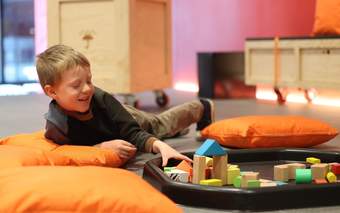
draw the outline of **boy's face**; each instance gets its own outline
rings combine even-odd
[[[79,66],[72,69],[65,71],[62,75],[60,82],[53,86],[49,85],[45,85],[45,90],[48,95],[57,102],[59,106],[65,110],[75,112],[85,112],[89,110],[90,103],[94,92],[94,87],[91,80],[92,75],[89,67],[81,67]]]

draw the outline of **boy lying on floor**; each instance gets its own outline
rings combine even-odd
[[[52,140],[58,144],[86,145],[90,146],[95,145],[100,147],[114,150],[122,158],[126,160],[134,156],[137,150],[147,152],[160,153],[162,157],[163,166],[165,166],[169,158],[191,161],[192,160],[181,154],[157,138],[170,137],[182,132],[190,125],[197,122],[197,130],[201,130],[213,121],[214,108],[213,103],[209,100],[202,99],[186,103],[168,110],[158,115],[143,112],[129,106],[124,106],[110,94],[94,86],[91,80],[92,75],[89,61],[84,55],[68,46],[62,45],[54,45],[37,56],[37,61],[36,65],[40,83],[44,91],[52,100],[49,105],[49,112],[45,115],[46,121],[46,130],[45,137]]]

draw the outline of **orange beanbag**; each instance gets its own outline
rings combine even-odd
[[[97,167],[20,167],[0,170],[0,212],[106,212],[149,212],[172,213],[183,212],[174,203],[147,183],[140,177],[133,173],[122,169]]]
[[[11,136],[10,136],[0,139],[0,144],[3,145],[14,145],[19,146],[32,147],[47,151],[49,151],[55,149],[58,145],[49,140],[44,137],[44,132],[43,130],[32,133],[24,134],[19,134]]]
[[[317,0],[316,3],[315,22],[314,20],[313,34],[316,35],[322,35],[320,36],[329,35],[340,35],[340,0]]]
[[[240,117],[222,120],[214,123],[205,128],[201,133],[203,138],[209,138],[217,140],[220,144],[231,147],[242,148],[255,148],[259,147],[263,148],[276,147],[309,147],[323,143],[333,138],[338,134],[337,130],[324,122],[299,116],[243,116],[245,117]]]
[[[6,145],[1,145],[0,148],[0,169],[11,167],[29,166],[40,165],[51,165],[51,164],[45,152],[35,148],[26,147],[22,147]]]
[[[44,135],[44,130],[27,134],[18,134],[0,139],[0,145],[8,145],[4,147],[0,146],[6,153],[7,146],[16,146],[11,148],[7,153],[20,152],[20,154],[14,154],[13,157],[18,155],[18,160],[22,163],[15,163],[15,165],[23,165],[21,166],[30,165],[70,165],[83,166],[90,165],[114,167],[118,167],[123,165],[126,162],[120,158],[117,153],[111,150],[88,146],[76,146],[64,145],[60,146],[45,138]],[[2,163],[10,165],[14,166],[7,161]],[[46,158],[49,162],[49,164],[45,163]],[[17,147],[18,151],[12,151]],[[25,160],[29,162],[26,165]],[[37,160],[41,158],[41,162]],[[0,160],[1,162],[1,155]]]
[[[53,150],[52,153],[58,154],[69,158],[73,160],[73,165],[80,166],[92,165],[101,166],[118,167],[124,164],[125,162],[116,153],[111,150],[88,146],[80,146],[62,145]]]

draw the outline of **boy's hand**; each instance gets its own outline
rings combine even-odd
[[[168,159],[173,158],[181,160],[185,160],[189,162],[192,162],[192,160],[186,156],[181,154],[177,151],[165,143],[159,140],[158,140],[153,143],[153,152],[158,153],[160,153],[162,157],[162,165],[163,167],[167,165]]]
[[[110,149],[118,153],[119,157],[125,160],[133,157],[135,154],[137,150],[135,146],[128,142],[123,140],[113,140],[109,141],[103,142],[97,145],[101,148],[103,148]]]

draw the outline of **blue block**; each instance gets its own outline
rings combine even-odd
[[[277,185],[278,186],[286,185],[287,183],[286,182],[278,181],[274,181]]]
[[[226,154],[226,152],[215,140],[211,139],[207,139],[196,151],[195,153],[196,155],[207,156],[221,156]]]

